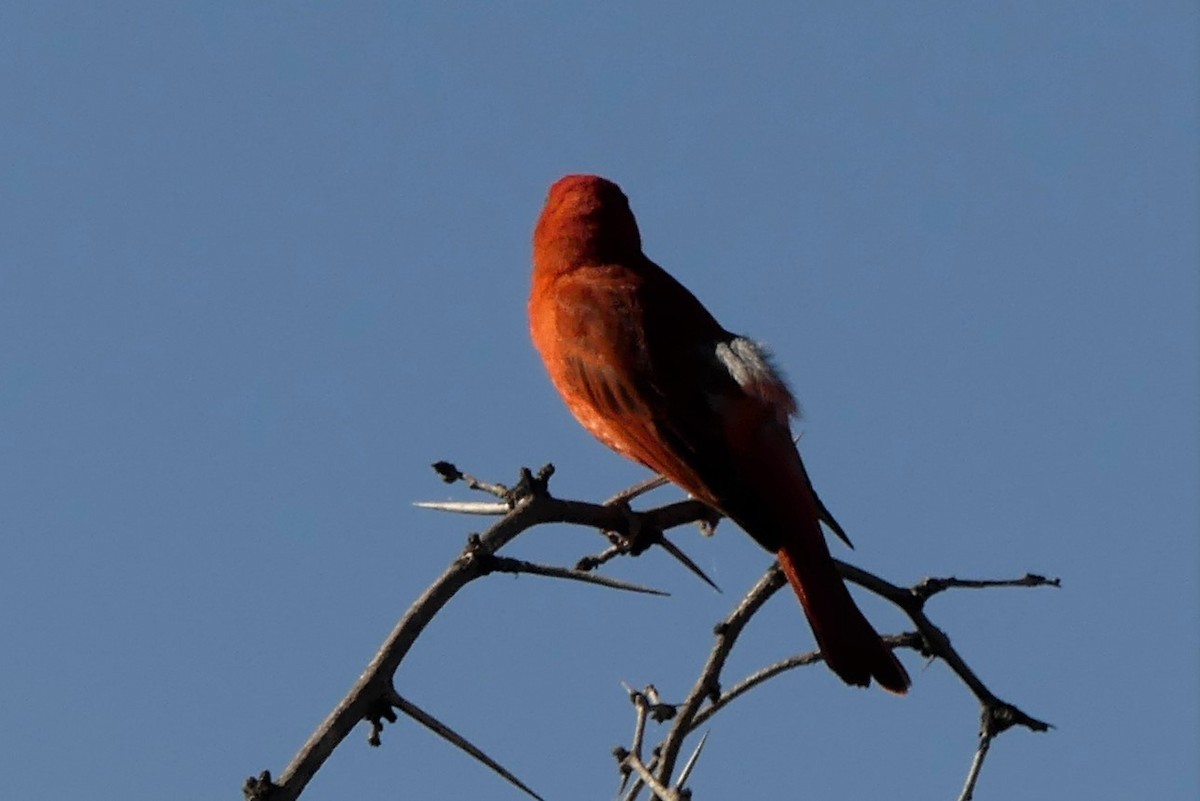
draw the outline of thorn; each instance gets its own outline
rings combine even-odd
[[[673,543],[663,535],[659,535],[658,543],[690,571],[707,584],[718,593],[722,592],[718,585],[701,570],[686,554]]]
[[[485,765],[510,783],[538,801],[545,801],[541,797],[522,782],[517,777],[463,737],[411,702],[401,696],[393,689],[389,692],[391,703],[406,715]]]
[[[705,731],[696,747],[681,771],[676,787],[682,789],[686,783],[703,749],[709,735],[709,731]]]
[[[508,513],[511,509],[507,503],[467,501],[413,501],[413,506],[420,508],[462,514],[495,516]]]

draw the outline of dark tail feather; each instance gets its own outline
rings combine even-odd
[[[903,695],[911,683],[905,670],[855,604],[822,540],[818,541],[824,553],[805,554],[803,542],[785,544],[777,553],[782,570],[798,596],[826,663],[846,684],[867,687],[873,677],[884,689]]]

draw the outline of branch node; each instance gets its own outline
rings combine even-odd
[[[695,522],[702,536],[707,537],[711,537],[715,535],[719,523],[722,519],[722,515],[715,510],[711,510],[708,515],[700,518]]]
[[[454,464],[447,461],[439,461],[430,465],[434,470],[445,483],[451,484],[464,479],[464,475]]]
[[[928,659],[935,659],[937,655],[933,650],[928,640],[918,631],[909,631],[882,638],[892,649],[907,648]]]
[[[657,723],[662,723],[673,719],[677,713],[677,706],[665,703],[657,703],[651,705],[648,710],[651,718]]]
[[[243,794],[246,801],[268,801],[282,788],[273,782],[270,770],[264,770],[256,777],[248,777],[245,781],[243,787]]]
[[[627,501],[618,501],[607,504],[620,511],[625,519],[625,531],[622,537],[619,533],[615,539],[625,552],[635,557],[639,556],[661,540],[662,536],[661,529],[653,525],[642,515],[632,510]]]
[[[484,544],[481,535],[475,532],[468,533],[467,541],[457,561],[462,564],[474,563],[479,575],[485,575],[491,570],[488,561],[492,554]]]
[[[650,684],[641,692],[631,689],[630,693],[636,705],[641,704],[651,719],[658,723],[662,723],[673,719],[677,713],[677,706],[663,701],[655,685]]]
[[[506,500],[515,507],[520,502],[527,499],[545,498],[550,496],[548,486],[549,480],[556,470],[551,463],[547,463],[535,474],[528,468],[522,467],[517,485],[508,492]]]
[[[574,569],[581,572],[589,572],[594,570],[608,560],[604,559],[600,556],[594,555],[589,555],[579,559],[575,565]]]
[[[381,735],[385,721],[389,723],[396,723],[398,717],[391,704],[383,698],[379,698],[368,712],[364,715],[364,719],[371,723],[371,730],[368,736],[368,743],[373,747],[379,747],[381,743]]]
[[[1045,732],[1052,728],[1052,725],[1032,717],[1013,705],[1003,701],[997,700],[993,703],[985,704],[981,716],[981,723],[980,736],[985,739],[993,739],[1002,733],[1015,726],[1022,726],[1034,732]]]

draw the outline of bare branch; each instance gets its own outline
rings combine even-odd
[[[643,692],[630,689],[629,694],[636,711],[635,728],[630,750],[635,757],[641,758],[646,723],[648,719],[649,703]]]
[[[951,588],[975,588],[1018,587],[1061,587],[1061,580],[1057,578],[1049,578],[1035,574],[1027,574],[1021,578],[1002,580],[983,580],[959,579],[955,577],[935,578],[927,578],[912,587],[910,591],[925,600],[941,592]]]
[[[628,501],[662,484],[655,478],[619,494],[604,505],[552,498],[546,486],[554,468],[548,464],[536,474],[524,468],[514,488],[479,480],[442,461],[434,466],[445,482],[458,482],[501,499],[497,502],[419,502],[420,507],[466,514],[502,515],[484,534],[471,536],[465,549],[404,614],[355,685],[307,741],[276,783],[268,770],[247,780],[242,791],[250,801],[290,801],[298,797],[314,774],[360,720],[371,722],[370,743],[378,745],[384,724],[397,721],[396,709],[426,726],[537,799],[536,794],[478,748],[399,695],[392,684],[397,669],[426,626],[461,588],[494,572],[527,573],[590,583],[618,589],[659,594],[663,592],[587,572],[622,553],[636,555],[657,543],[709,584],[713,583],[663,532],[693,522],[711,530],[721,516],[693,498],[642,511],[630,510]],[[818,652],[797,655],[764,667],[722,692],[720,678],[729,654],[752,617],[786,581],[773,565],[716,628],[714,646],[682,705],[663,704],[652,684],[642,691],[629,690],[637,713],[632,750],[616,750],[624,788],[630,776],[637,776],[625,798],[636,798],[643,788],[668,801],[691,797],[684,788],[703,746],[702,738],[672,789],[671,778],[686,737],[732,701],[783,672],[822,660]],[[950,588],[970,588],[1059,586],[1059,580],[1032,574],[1016,579],[928,578],[911,587],[901,587],[853,565],[837,561],[838,570],[847,579],[900,607],[916,626],[917,632],[884,638],[893,647],[908,647],[944,661],[980,701],[982,718],[979,744],[960,800],[970,800],[992,740],[1014,725],[1045,732],[1050,726],[997,697],[973,671],[923,609],[930,598]],[[497,552],[530,527],[557,522],[593,528],[605,534],[613,545],[601,555],[584,559],[575,570],[497,556]],[[643,757],[646,726],[649,720],[672,722],[666,736],[647,762]]]
[[[654,793],[656,798],[662,799],[662,801],[679,801],[680,795],[673,790],[669,789],[658,780],[638,757],[628,753],[622,763],[630,768],[638,775],[640,782]]]
[[[1001,700],[984,684],[952,645],[948,636],[930,620],[924,611],[925,602],[930,596],[923,588],[933,582],[946,588],[956,586],[977,587],[1040,586],[1060,586],[1059,579],[1048,579],[1030,574],[1020,579],[975,581],[952,579],[927,579],[912,588],[902,588],[860,568],[835,560],[840,571],[845,578],[884,597],[899,606],[910,618],[925,641],[924,652],[945,662],[974,694],[985,711],[990,710],[1007,722],[996,734],[1014,725],[1019,725],[1036,732],[1044,732],[1051,728],[1050,724],[1031,717],[1013,705]]]
[[[991,738],[981,736],[979,745],[971,763],[966,781],[957,801],[972,801],[975,787],[981,772],[984,761],[990,748]]]
[[[973,692],[980,703],[984,722],[980,744],[964,793],[973,789],[992,738],[1016,724],[1038,732],[1049,730],[1050,725],[1028,715],[1013,705],[1001,700],[980,680],[950,643],[949,639],[924,613],[924,603],[933,594],[952,587],[1059,586],[1058,580],[1030,574],[1018,579],[989,580],[928,579],[910,588],[900,587],[856,566],[835,560],[840,573],[848,580],[892,602],[903,610],[917,627],[917,632],[883,637],[891,647],[906,647],[943,660]],[[745,596],[731,614],[716,627],[716,640],[705,665],[680,709],[678,718],[657,750],[658,763],[654,771],[660,782],[668,782],[684,739],[728,704],[754,687],[788,670],[822,661],[820,653],[816,651],[791,657],[761,669],[724,692],[720,691],[720,675],[727,657],[744,627],[765,602],[785,582],[774,564]]]
[[[514,488],[478,480],[442,461],[434,467],[447,482],[463,481],[471,488],[499,497],[512,507],[482,535],[472,536],[462,554],[426,589],[401,618],[353,687],[310,737],[276,781],[267,770],[247,780],[242,790],[250,801],[290,801],[296,799],[340,743],[344,741],[360,720],[372,722],[371,741],[378,741],[384,722],[394,722],[392,681],[397,669],[425,628],[449,601],[467,584],[513,562],[497,562],[494,554],[526,530],[545,523],[561,522],[629,534],[631,525],[646,526],[660,531],[711,516],[711,510],[696,501],[683,501],[638,513],[610,506],[554,499],[546,488],[554,467],[547,465],[536,474],[522,468],[520,479]],[[609,579],[583,578],[564,568],[556,576],[631,590],[636,586]]]
[[[707,661],[687,697],[679,707],[678,713],[668,734],[658,749],[659,762],[656,772],[660,779],[669,782],[683,742],[695,725],[695,718],[705,700],[714,700],[720,697],[719,677],[728,656],[745,626],[766,601],[786,582],[782,574],[774,564],[759,580],[728,617],[715,627],[716,641]]]

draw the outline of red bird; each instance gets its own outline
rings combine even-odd
[[[889,691],[904,694],[910,677],[855,604],[834,564],[819,524],[823,521],[844,540],[844,533],[814,493],[789,428],[789,417],[797,413],[797,401],[761,346],[724,329],[690,291],[642,253],[639,229],[625,195],[616,184],[595,175],[568,175],[551,187],[533,236],[533,277],[529,308],[532,339],[566,405],[583,426],[609,447],[661,474],[733,520],[767,550],[775,553],[805,612],[827,665],[849,685],[867,686],[872,678]]]

